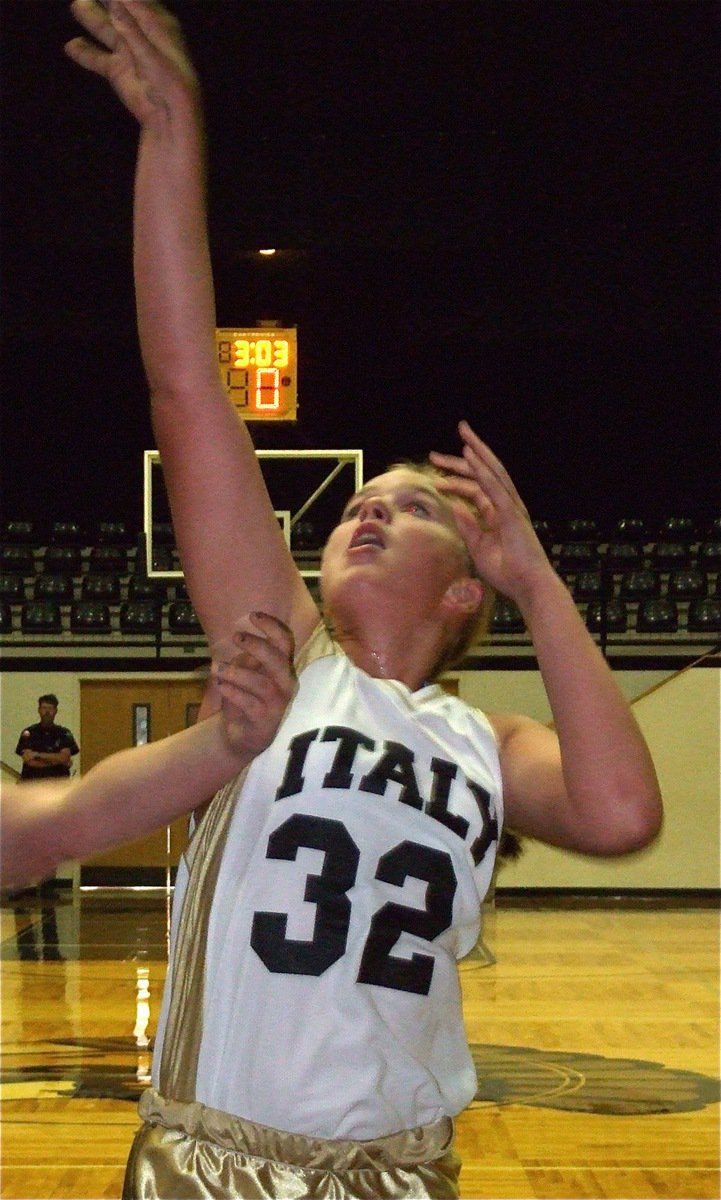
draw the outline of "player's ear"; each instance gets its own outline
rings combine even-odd
[[[443,606],[457,613],[467,615],[479,610],[481,606],[485,592],[484,584],[479,579],[468,576],[463,576],[453,581],[448,587],[443,598]]]

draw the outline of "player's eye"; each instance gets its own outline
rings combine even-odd
[[[429,516],[431,511],[430,505],[423,501],[416,499],[412,499],[405,502],[402,506],[403,511],[408,512],[414,515]]]

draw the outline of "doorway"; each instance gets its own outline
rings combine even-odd
[[[81,680],[81,718],[80,739],[83,773],[111,754],[134,745],[160,740],[194,723],[204,690],[204,680],[198,679],[145,679]],[[95,856],[81,864],[80,877],[81,886],[163,886],[171,881],[188,840],[188,818],[183,817],[145,837]]]

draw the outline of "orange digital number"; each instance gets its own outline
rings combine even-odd
[[[289,344],[287,340],[276,339],[273,344],[274,353],[273,354],[273,366],[277,368],[282,368],[287,366],[289,361]]]
[[[236,368],[247,368],[250,364],[250,349],[249,342],[245,339],[236,339],[233,343],[235,357],[232,365]]]
[[[257,411],[278,410],[280,403],[279,369],[270,367],[262,367],[257,371],[255,401]]]
[[[272,349],[271,341],[266,339],[258,339],[255,344],[255,365],[261,368],[266,368],[271,365]]]

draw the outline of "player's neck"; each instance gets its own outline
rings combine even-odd
[[[411,690],[417,690],[427,682],[433,666],[440,654],[437,631],[424,637],[421,629],[390,632],[386,629],[374,632],[335,628],[334,633],[335,638],[348,656],[358,667],[374,678],[393,679],[402,682]]]

